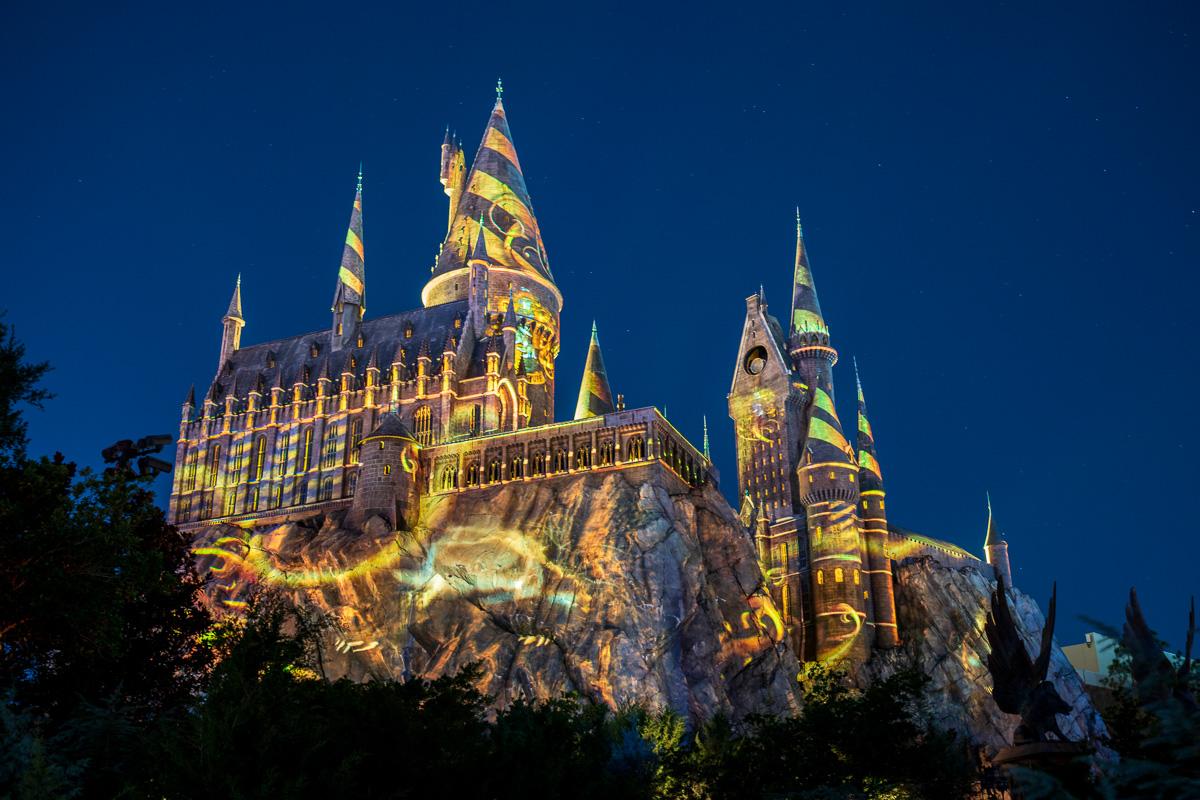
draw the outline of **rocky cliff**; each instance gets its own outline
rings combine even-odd
[[[722,495],[710,485],[691,490],[658,464],[609,472],[594,472],[423,498],[416,530],[396,533],[375,517],[359,531],[342,528],[345,511],[253,529],[213,525],[197,545],[201,569],[211,569],[214,601],[236,609],[256,583],[280,587],[328,612],[339,623],[325,659],[330,677],[437,678],[478,660],[485,669],[478,687],[502,705],[520,697],[545,698],[573,691],[616,707],[633,702],[675,709],[695,722],[721,712],[737,720],[751,713],[787,713],[798,708],[796,659],[784,644],[778,612],[766,592],[751,540]],[[983,624],[994,583],[973,567],[947,568],[926,557],[903,561],[896,571],[898,618],[903,646],[876,654],[854,677],[863,682],[911,665],[931,676],[931,706],[939,724],[959,731],[990,753],[1010,742],[1018,718],[1000,713],[991,697]],[[1094,739],[1104,728],[1061,650],[1054,651],[1050,674],[1074,712],[1059,722],[1069,738]],[[1012,609],[1032,652],[1038,647],[1043,618],[1035,601],[1016,590]]]
[[[228,606],[240,606],[250,585],[263,582],[284,588],[332,613],[341,628],[326,665],[333,676],[437,677],[479,660],[485,669],[480,688],[502,704],[520,697],[545,698],[571,690],[615,706],[633,702],[673,708],[694,721],[722,712],[736,719],[751,713],[785,713],[797,707],[797,661],[782,641],[779,616],[763,586],[752,543],[723,497],[712,485],[691,490],[657,464],[619,471],[583,474],[424,498],[416,531],[395,533],[375,518],[360,532],[341,528],[344,512],[252,530],[215,525],[200,543],[201,568],[213,568],[215,598]]]
[[[906,559],[895,571],[898,623],[903,643],[896,651],[878,652],[856,677],[860,682],[886,676],[903,666],[912,666],[930,676],[930,707],[935,720],[944,728],[955,730],[981,746],[988,756],[1010,743],[1020,718],[1000,712],[991,696],[992,680],[987,667],[988,644],[983,630],[995,581],[974,567],[949,568],[929,557]],[[1062,731],[1070,740],[1098,742],[1105,729],[1079,678],[1056,643],[1048,674],[1061,696],[1072,708],[1070,715],[1057,717]],[[1045,619],[1036,601],[1016,588],[1011,592],[1013,617],[1031,654],[1036,656]]]

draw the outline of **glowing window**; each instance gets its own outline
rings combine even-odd
[[[392,465],[385,465],[383,469],[383,473],[386,477],[390,475],[392,471]]]
[[[842,568],[837,567],[834,572],[835,582],[844,582],[844,572]]]
[[[416,438],[422,446],[429,446],[432,442],[432,412],[429,406],[421,406],[414,414],[413,418]]]
[[[233,515],[236,511],[236,493],[232,491],[225,497],[225,516]]]
[[[817,570],[817,583],[823,586],[824,582],[823,570]]]
[[[860,574],[858,569],[854,569],[853,572],[854,585],[860,585]]]

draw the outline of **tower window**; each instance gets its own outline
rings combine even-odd
[[[761,373],[766,366],[768,354],[766,348],[760,345],[753,348],[748,352],[744,360],[743,365],[746,372],[751,375],[757,375]]]
[[[854,569],[853,572],[854,585],[860,585],[860,574],[858,569]]]
[[[844,573],[843,568],[837,567],[834,572],[835,582],[839,583],[844,582]]]
[[[817,583],[823,586],[824,582],[823,570],[817,570]]]

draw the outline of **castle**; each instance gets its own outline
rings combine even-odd
[[[343,512],[349,526],[385,523],[391,529],[415,529],[424,498],[583,472],[661,466],[682,491],[719,479],[706,447],[696,448],[655,408],[627,409],[609,385],[594,326],[573,420],[555,421],[555,371],[563,297],[556,285],[499,93],[469,170],[460,141],[448,132],[441,148],[440,181],[449,200],[447,230],[421,295],[423,308],[367,318],[362,176],[360,172],[326,330],[242,347],[243,316],[240,277],[224,317],[217,372],[198,404],[193,388],[183,405],[169,514],[179,528],[195,536],[216,523],[249,528]],[[832,369],[837,360],[817,299],[799,220],[792,307],[787,333],[768,311],[761,291],[749,298],[729,403],[736,430],[742,512],[791,646],[803,659],[867,659],[872,648],[898,644],[891,561],[920,553],[953,565],[979,562],[962,548],[888,526],[882,477],[860,385],[858,455],[843,434],[833,402]],[[986,559],[1007,573],[1007,546],[992,524],[989,505]]]

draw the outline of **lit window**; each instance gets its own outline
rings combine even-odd
[[[824,584],[824,578],[822,570],[817,570],[817,582],[820,586]]]
[[[860,574],[858,568],[853,571],[853,577],[855,585],[860,585]]]
[[[835,582],[839,583],[844,582],[844,572],[842,568],[839,567],[835,569],[834,573],[835,577]]]

